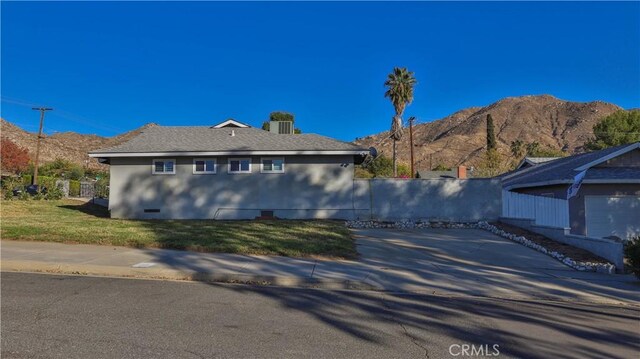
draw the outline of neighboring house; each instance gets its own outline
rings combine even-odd
[[[468,177],[467,172],[467,168],[464,166],[459,166],[455,169],[444,171],[421,170],[417,172],[417,178],[424,179],[467,179]]]
[[[155,126],[145,129],[140,135],[118,146],[91,152],[90,156],[110,165],[110,185],[109,208],[113,218],[214,219],[248,219],[275,216],[283,218],[351,218],[353,214],[353,190],[354,164],[361,162],[368,150],[352,144],[313,134],[281,134],[276,130],[266,131],[231,120],[213,126]],[[287,128],[278,123],[274,128]]]
[[[569,221],[572,234],[601,238],[613,235],[622,238],[640,234],[640,142],[632,144],[610,148],[603,150],[566,157],[528,167],[508,174],[502,177],[503,190],[539,196],[567,199],[567,190],[574,183],[574,179],[584,172],[584,178],[577,194],[569,199]]]
[[[516,168],[516,170],[522,169],[534,166],[561,158],[562,157],[529,157],[527,156],[520,162]]]

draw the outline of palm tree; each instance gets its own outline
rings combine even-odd
[[[396,141],[402,139],[402,116],[406,106],[413,101],[413,89],[417,82],[414,76],[414,73],[409,71],[405,68],[394,67],[393,71],[388,76],[384,84],[387,88],[384,96],[389,98],[395,110],[395,114],[392,120],[390,137],[393,139],[393,176],[397,177],[396,146]]]

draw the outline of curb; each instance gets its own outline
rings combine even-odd
[[[76,264],[66,264],[21,260],[23,261],[2,260],[0,270],[4,272],[25,272],[97,276],[145,279],[187,281],[192,281],[212,283],[231,283],[270,286],[333,289],[347,289],[381,291],[381,287],[360,281],[289,276],[277,276],[230,273],[199,272],[171,269],[161,269],[137,268]]]

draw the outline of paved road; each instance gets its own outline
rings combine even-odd
[[[395,357],[448,358],[450,345],[474,344],[477,351],[480,345],[499,345],[500,357],[524,357],[637,358],[640,353],[640,312],[639,308],[540,301],[522,301],[382,293],[365,291],[337,291],[233,285],[16,273],[3,272],[1,277],[2,303],[1,341],[3,358],[145,358],[152,357],[197,358],[209,357],[260,358],[338,357],[361,358]],[[458,354],[462,347],[453,346],[453,353]]]

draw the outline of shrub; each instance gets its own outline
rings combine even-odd
[[[366,169],[370,173],[372,177],[393,177],[393,164],[392,159],[384,156],[379,156],[369,163]],[[410,172],[410,167],[406,164],[402,163],[398,163],[397,166],[398,178],[408,178],[412,177]]]
[[[25,185],[30,185],[32,181],[32,175],[22,175],[22,184]]]
[[[639,279],[640,277],[640,236],[630,239],[625,245],[624,253],[631,270]]]
[[[62,186],[56,186],[52,187],[49,187],[47,192],[44,196],[44,199],[51,200],[59,200],[63,198],[64,197],[64,193],[61,187]]]
[[[46,195],[46,194],[41,191],[38,191],[37,193],[31,196],[31,199],[36,200],[44,200]]]
[[[6,200],[12,200],[14,196],[13,195],[13,191],[15,188],[22,187],[21,182],[19,178],[9,178],[2,181],[2,198]]]
[[[69,183],[69,196],[72,197],[76,197],[80,196],[80,190],[81,186],[79,181],[75,180],[70,180]]]
[[[19,201],[20,200],[26,201],[31,200],[31,195],[24,190],[23,190],[19,196],[18,197]]]

